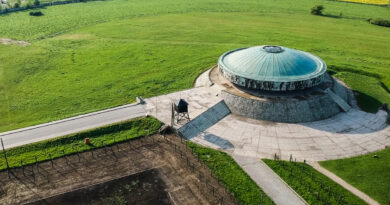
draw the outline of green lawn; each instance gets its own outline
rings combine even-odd
[[[320,165],[334,173],[352,185],[370,196],[376,200],[380,203],[384,205],[390,205],[390,148],[369,154],[345,159],[335,160],[326,161],[320,162]],[[378,156],[378,158],[373,158],[374,154]]]
[[[82,3],[48,7],[40,10],[46,15],[39,17],[30,17],[28,11],[18,12],[0,16],[0,38],[9,38],[29,41],[31,45],[24,47],[16,45],[0,45],[0,131],[4,131],[50,121],[133,102],[136,96],[150,97],[191,87],[197,76],[216,63],[219,56],[226,51],[234,48],[264,44],[277,44],[311,52],[323,58],[336,74],[354,89],[360,92],[359,104],[367,111],[376,111],[378,105],[385,102],[390,103],[390,95],[383,85],[390,87],[388,77],[390,73],[390,43],[389,28],[371,25],[364,20],[369,17],[390,19],[390,9],[385,7],[320,0],[260,0],[217,0],[213,1],[199,0],[188,1],[176,0],[150,0],[146,1],[126,0],[111,0]],[[343,18],[335,18],[310,15],[310,8],[317,4],[325,5],[325,13],[336,15],[343,12]],[[369,86],[361,85],[365,81],[369,82]]]
[[[366,204],[365,202],[344,188],[321,173],[317,171],[309,165],[305,163],[295,162],[291,162],[279,160],[275,160],[263,159],[264,162],[275,172],[292,188],[303,198],[310,204],[332,204],[336,205],[343,204]]]
[[[191,148],[193,153],[199,157],[212,171],[215,175],[228,189],[234,196],[240,204],[246,205],[269,204],[275,204],[257,185],[235,161],[226,153],[209,148],[201,146],[187,140],[187,145]]]
[[[57,158],[76,153],[81,152],[124,141],[156,133],[161,125],[161,122],[151,117],[147,118],[143,118],[135,119],[110,125],[86,131],[57,138],[17,147],[5,150],[6,152],[10,168],[21,166],[21,161],[23,161],[23,165],[31,164],[35,163],[35,156],[38,162],[50,160],[52,158]],[[6,163],[1,150],[0,155],[0,170],[6,169]],[[90,145],[86,145],[84,142],[84,138],[90,138]]]

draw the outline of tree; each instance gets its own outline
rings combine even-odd
[[[32,8],[30,7],[34,5],[34,4],[33,0],[28,0],[24,1],[24,3],[26,8]]]
[[[325,7],[321,5],[318,5],[314,6],[311,10],[311,14],[316,15],[323,15],[322,12],[325,8],[323,8]]]
[[[36,6],[40,5],[40,1],[38,0],[34,0],[34,5]]]

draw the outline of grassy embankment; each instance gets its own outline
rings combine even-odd
[[[106,126],[78,133],[60,137],[35,143],[21,146],[9,149],[6,150],[9,165],[11,168],[16,167],[21,167],[22,163],[26,165],[35,163],[35,156],[38,162],[45,161],[89,150],[125,141],[155,133],[161,125],[161,122],[151,117],[147,118],[141,118],[127,121]],[[6,163],[1,150],[0,155],[0,170],[6,169]],[[83,140],[86,138],[90,138],[91,145],[86,145]]]
[[[367,194],[380,203],[384,205],[390,204],[390,148],[365,155],[344,159],[326,161],[320,162],[320,165],[334,173],[355,187]],[[376,154],[379,158],[373,158]]]
[[[299,162],[291,162],[279,160],[275,160],[263,159],[264,162],[271,168],[292,188],[303,198],[310,204],[367,204],[356,196],[344,188],[321,173],[317,171],[309,165]]]
[[[219,56],[226,51],[234,48],[266,44],[282,45],[311,52],[326,60],[330,70],[338,72],[334,75],[340,78],[359,93],[358,102],[364,110],[375,112],[378,106],[385,102],[390,103],[390,94],[385,88],[390,86],[385,77],[390,75],[390,42],[389,29],[369,24],[365,19],[370,18],[379,18],[390,19],[389,9],[385,7],[322,0],[278,1],[267,0],[263,1],[252,0],[244,1],[234,0],[214,1],[198,0],[187,2],[178,0],[156,1],[114,0],[116,1],[96,1],[85,3],[47,7],[43,11],[45,15],[40,17],[32,17],[25,11],[0,16],[0,37],[29,41],[31,45],[23,47],[15,44],[9,45],[0,45],[0,132],[68,117],[133,102],[136,96],[150,97],[191,87],[196,77],[202,72],[216,63]],[[325,16],[315,16],[310,14],[310,8],[317,4],[325,5]],[[336,16],[342,11],[342,18],[331,17]]]
[[[257,185],[242,169],[230,156],[223,152],[215,150],[210,148],[204,147],[188,141],[187,144],[192,150],[194,154],[199,156],[202,161],[208,166],[219,179],[223,183],[241,204],[274,204],[273,202]]]

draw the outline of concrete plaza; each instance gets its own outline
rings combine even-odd
[[[364,154],[383,149],[387,146],[390,146],[390,127],[386,122],[388,114],[385,111],[381,110],[374,114],[364,112],[355,107],[347,112],[342,112],[330,118],[319,121],[303,123],[279,123],[245,118],[237,115],[231,114],[190,140],[209,147],[224,150],[235,155],[260,158],[273,158],[275,154],[283,159],[289,159],[290,155],[295,159],[300,160],[317,161],[349,157]],[[185,99],[189,104],[189,112],[191,120],[223,99],[218,95],[220,88],[218,85],[210,83],[207,79],[209,74],[206,72],[198,78],[195,88],[155,97],[146,100],[145,110],[167,124],[171,124],[171,103],[181,98]],[[181,127],[185,122],[176,125],[176,127]]]

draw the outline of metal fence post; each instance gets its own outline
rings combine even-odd
[[[21,165],[23,174],[25,177],[24,165],[23,164],[23,160],[21,160]]]
[[[4,144],[2,138],[0,138],[2,146],[3,153],[6,163],[8,176],[10,179],[10,173],[8,160],[4,146]]]
[[[49,153],[49,157],[51,161],[51,166],[53,167],[54,166],[53,161],[53,159],[51,153]]]
[[[80,161],[80,154],[78,150],[78,145],[76,145],[76,151],[78,158],[79,163]]]
[[[260,204],[262,205],[263,203],[263,201],[264,197],[262,192],[261,194],[261,203]]]
[[[35,162],[37,170],[38,173],[39,171],[38,161],[36,156],[34,156],[35,158]]]

